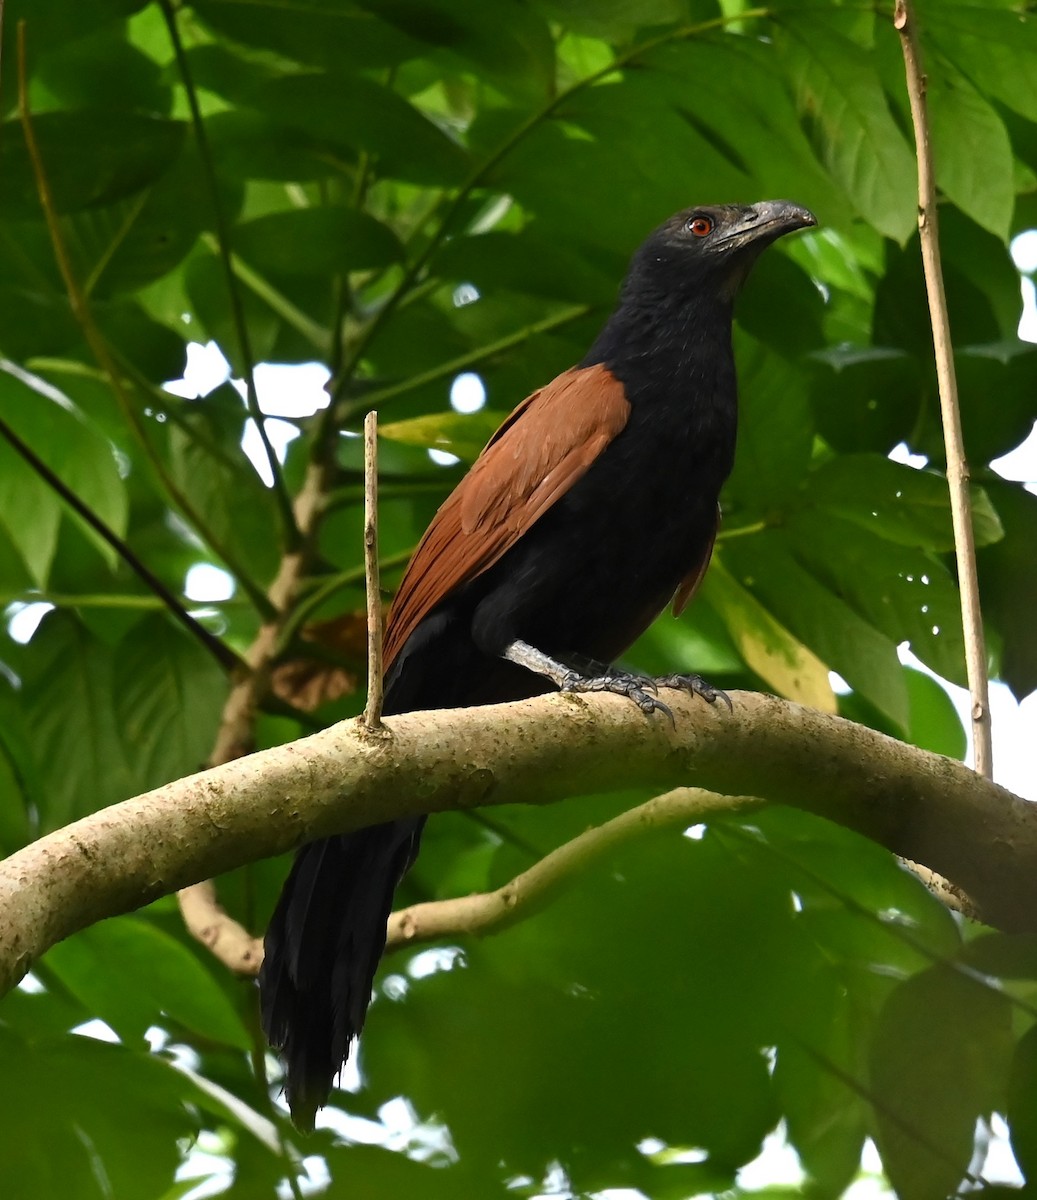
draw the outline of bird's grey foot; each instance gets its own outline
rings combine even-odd
[[[560,691],[569,693],[608,692],[628,697],[647,715],[661,711],[673,721],[672,713],[669,707],[648,692],[657,692],[656,681],[631,673],[612,671],[596,676],[584,676],[575,671],[569,670],[559,683]]]
[[[655,682],[659,687],[672,688],[685,691],[692,695],[698,695],[708,703],[713,704],[719,699],[728,706],[729,711],[733,711],[733,705],[727,693],[712,686],[700,676],[695,674],[674,674],[656,678]]]

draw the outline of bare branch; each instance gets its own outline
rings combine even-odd
[[[219,961],[237,974],[250,975],[257,974],[263,958],[263,940],[254,937],[222,908],[218,901],[215,885],[211,880],[205,880],[181,891],[178,896],[182,919],[189,933],[208,948]]]
[[[373,410],[368,413],[364,423],[364,453],[365,475],[364,510],[365,515],[364,534],[368,647],[368,683],[367,698],[363,720],[368,731],[381,731],[383,727],[381,719],[383,695],[382,613],[378,551],[378,460],[377,437],[378,413]]]
[[[981,611],[969,491],[970,473],[964,450],[950,328],[941,263],[935,181],[925,94],[926,83],[922,68],[914,16],[910,0],[896,0],[894,24],[899,34],[903,53],[918,162],[918,223],[935,350],[965,644],[967,673],[971,696],[976,771],[992,779],[992,747],[985,642]]]
[[[566,797],[634,787],[661,789],[692,783],[732,795],[752,795],[823,815],[950,879],[970,896],[983,920],[1010,931],[1037,930],[1037,808],[952,760],[916,749],[865,727],[768,696],[736,692],[733,714],[676,694],[670,700],[677,723],[647,719],[620,696],[549,696],[506,705],[388,717],[392,739],[371,739],[358,721],[344,722],[316,735],[212,769],[103,810],[32,844],[0,864],[0,993],[10,987],[50,945],[93,922],[138,907],[159,895],[318,838],[409,815],[490,804],[555,802]]]
[[[688,825],[759,807],[765,802],[754,797],[723,795],[697,788],[678,788],[652,799],[595,828],[589,829],[545,856],[533,866],[493,892],[419,904],[393,913],[388,924],[387,950],[392,950],[415,944],[450,937],[499,931],[537,913],[559,892],[578,881],[583,870],[618,846],[635,838],[662,829]]]

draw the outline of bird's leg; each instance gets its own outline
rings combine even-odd
[[[504,658],[551,680],[563,692],[584,692],[605,691],[629,697],[647,715],[659,710],[673,720],[671,710],[665,704],[649,695],[646,687],[655,691],[654,682],[629,673],[608,669],[601,675],[586,676],[554,659],[524,641],[516,640],[507,645],[501,654]]]
[[[724,691],[715,688],[697,674],[673,674],[668,676],[658,677],[653,681],[660,687],[671,688],[685,691],[692,695],[697,695],[712,705],[719,699],[728,706],[729,711],[733,711],[733,706],[729,696]]]

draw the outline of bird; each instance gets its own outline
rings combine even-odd
[[[384,643],[384,714],[476,706],[526,698],[555,688],[568,692],[608,691],[628,698],[648,716],[671,713],[658,689],[683,688],[712,703],[724,696],[695,674],[649,679],[614,665],[669,603],[679,614],[699,585],[710,560],[718,527],[720,490],[734,462],[738,410],[732,332],[734,299],[761,251],[778,238],[818,223],[807,208],[785,200],[695,207],[677,213],[653,231],[634,254],[613,311],[582,360],[517,405],[439,509],[410,559],[387,620]],[[416,858],[425,816],[396,820],[308,844],[299,850],[267,930],[259,984],[264,1033],[285,1062],[285,1094],[297,1126],[310,1129],[364,1024],[396,888]]]

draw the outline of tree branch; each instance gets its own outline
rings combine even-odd
[[[918,226],[934,343],[958,576],[969,688],[972,700],[972,720],[976,771],[992,779],[992,736],[988,694],[987,661],[981,611],[969,488],[970,474],[963,441],[953,350],[940,253],[935,179],[925,95],[926,83],[922,68],[913,12],[909,0],[896,0],[894,22],[901,39],[918,162]]]
[[[364,424],[364,455],[365,477],[364,508],[364,550],[366,587],[368,676],[367,699],[363,716],[366,727],[371,733],[380,733],[382,729],[383,682],[382,611],[378,549],[378,492],[377,443],[378,413],[373,410],[367,414]]]
[[[699,788],[678,788],[654,798],[597,827],[588,830],[544,856],[540,861],[493,892],[418,904],[391,914],[388,926],[387,951],[419,943],[504,929],[541,911],[554,896],[578,880],[583,871],[622,843],[661,829],[685,826],[762,806],[763,801],[755,797],[722,795]]]
[[[731,795],[753,795],[825,816],[950,879],[970,896],[983,920],[1009,931],[1037,930],[1037,809],[955,761],[927,753],[859,725],[768,696],[736,692],[733,714],[676,694],[671,702],[677,723],[647,719],[621,697],[551,695],[515,704],[387,717],[390,738],[372,740],[354,720],[304,739],[214,768],[103,810],[32,844],[0,864],[0,994],[10,988],[49,946],[97,920],[139,907],[164,893],[324,836],[416,813],[507,803],[550,803],[572,796],[640,786],[659,789],[692,783]]]

